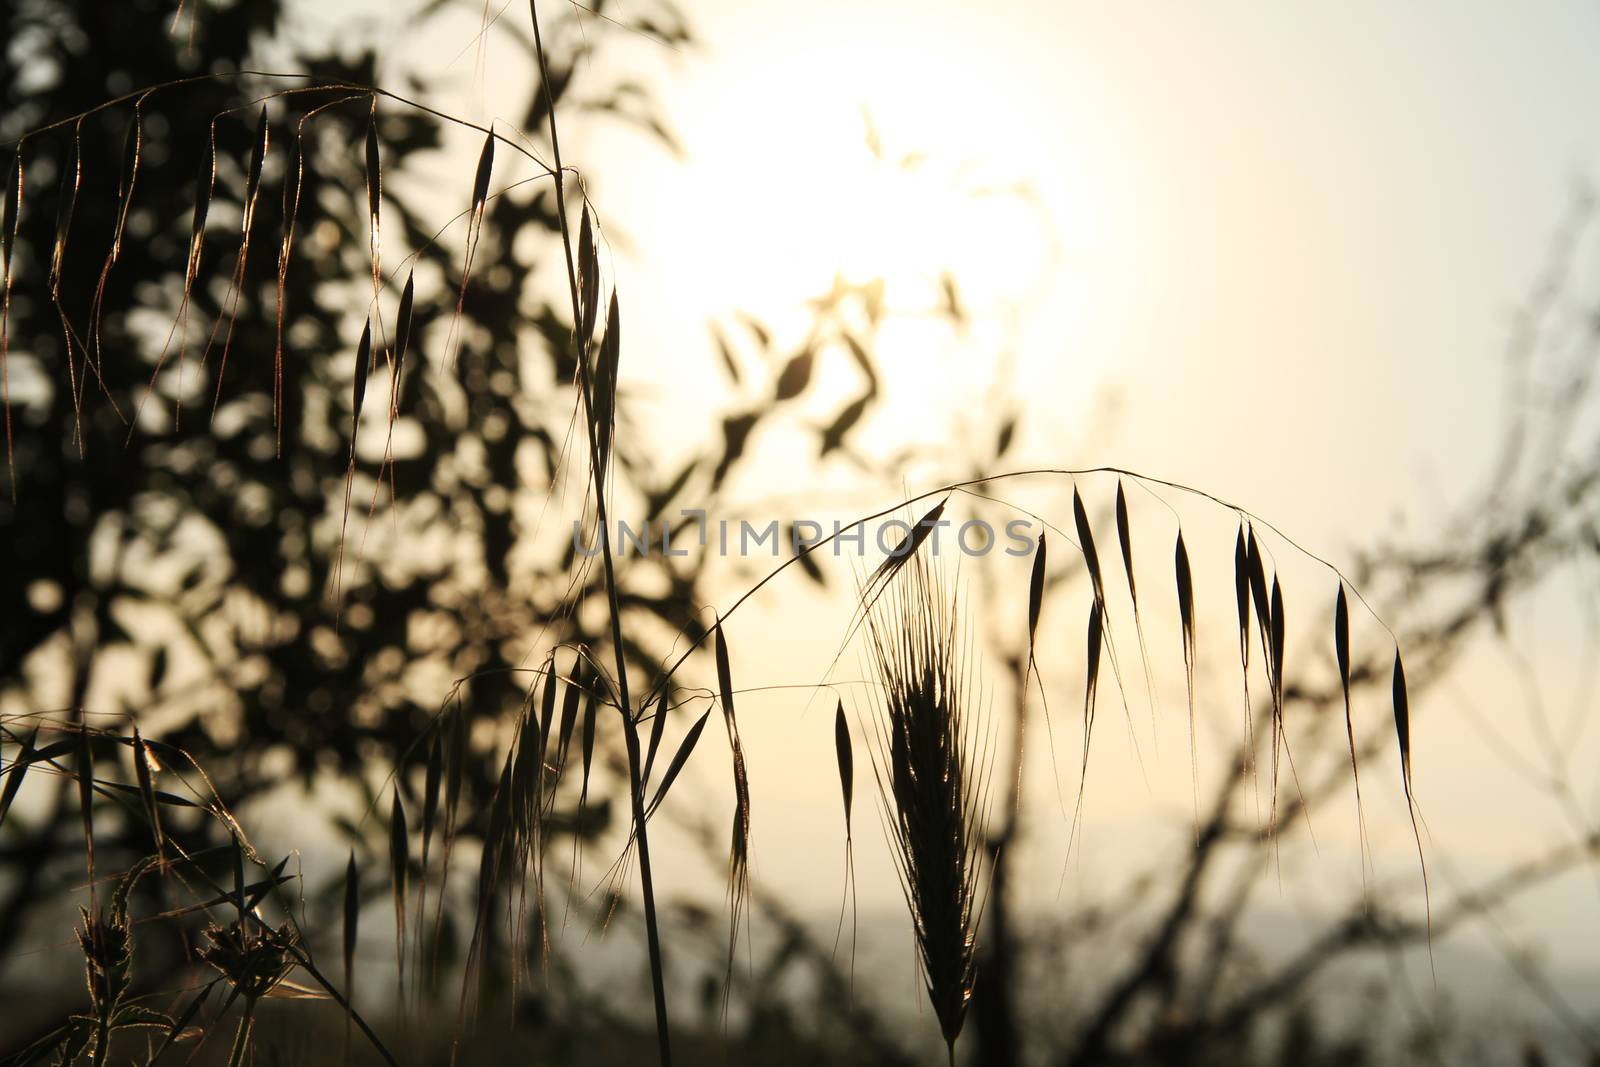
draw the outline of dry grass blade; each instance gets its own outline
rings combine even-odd
[[[1248,587],[1262,647],[1264,663],[1268,675],[1269,691],[1274,701],[1270,721],[1272,752],[1270,788],[1270,810],[1275,814],[1276,810],[1278,775],[1278,732],[1280,721],[1276,704],[1277,687],[1273,677],[1273,668],[1276,658],[1273,651],[1270,608],[1262,558],[1252,524],[1245,527],[1245,562]]]
[[[256,134],[248,167],[244,203],[244,218],[242,226],[243,232],[248,235],[252,227],[253,219],[263,168],[269,145],[270,133],[267,107],[263,104],[259,113]]]
[[[1246,686],[1248,681],[1250,602],[1248,551],[1243,523],[1237,532],[1234,554],[1234,579],[1238,617],[1241,665],[1246,672]]]
[[[1271,629],[1271,611],[1263,558],[1252,526],[1246,528],[1246,561],[1249,589],[1266,659],[1266,664],[1270,678],[1274,660]]]
[[[1410,723],[1408,689],[1402,659],[1397,648],[1393,676],[1392,694],[1394,718],[1401,764],[1403,785],[1408,804],[1412,804],[1412,780]]]
[[[219,364],[213,409],[213,417],[220,402],[224,375],[237,317],[237,312],[244,286],[248,257],[255,218],[262,170],[269,149],[270,131],[267,107],[263,104],[260,110],[252,152],[246,171],[246,183],[242,204],[240,245],[236,254],[224,311],[228,324]],[[221,325],[222,317],[220,313],[207,346],[208,352]]]
[[[81,142],[81,123],[74,126],[70,156],[62,167],[57,206],[55,232],[48,278],[48,286],[53,296],[59,299],[61,279],[72,221],[74,216],[76,200],[82,177]]]
[[[355,991],[353,970],[355,951],[357,942],[360,905],[359,873],[353,848],[349,854],[345,876],[343,903],[342,943],[344,971],[344,987],[346,1002],[345,1058],[348,1062],[351,1012]]]
[[[877,595],[915,555],[918,549],[935,528],[949,499],[947,495],[921,517],[889,553],[887,557],[873,573],[864,587],[861,600],[863,612],[869,611]]]
[[[1424,890],[1429,936],[1430,966],[1433,962],[1431,942],[1431,896],[1416,803],[1413,792],[1409,701],[1407,683],[1400,650],[1396,647],[1392,692],[1394,714],[1401,764],[1403,785],[1418,858]]]
[[[423,800],[420,822],[421,842],[419,870],[418,905],[414,922],[416,943],[417,975],[422,975],[424,932],[427,910],[430,845],[437,819],[443,773],[443,748],[439,730],[435,730],[430,737],[425,774]],[[420,997],[425,984],[417,980],[413,986]]]
[[[492,128],[486,135],[476,169],[468,217],[463,266],[457,301],[444,351],[449,354],[447,362],[453,363],[455,350],[454,344],[464,307],[466,293],[481,236],[494,157],[495,137]]]
[[[919,556],[907,576],[890,591],[888,600],[868,617],[868,652],[883,694],[873,766],[892,852],[910,914],[926,989],[952,1061],[976,979],[976,937],[981,911],[978,895],[988,778],[988,747],[982,743],[980,716],[973,714],[967,669],[972,650],[958,640],[959,601],[946,595],[926,560]]]
[[[436,732],[430,739],[425,775],[423,803],[420,826],[422,836],[421,853],[421,865],[425,876],[428,864],[429,849],[436,822],[443,770],[443,752],[439,736]]]
[[[1253,776],[1255,746],[1253,728],[1253,716],[1249,686],[1250,616],[1251,609],[1249,567],[1249,553],[1244,525],[1241,521],[1236,537],[1234,552],[1234,580],[1238,618],[1241,673],[1243,692],[1245,737],[1244,760],[1250,765]]]
[[[6,187],[0,197],[0,270],[4,271],[5,280],[9,281],[13,247],[19,222],[23,172],[22,163],[22,147],[20,143],[14,150],[11,165],[7,171]]]
[[[112,262],[119,258],[142,154],[142,107],[137,102],[125,133],[121,170],[119,174],[117,222],[109,255]]]
[[[397,1005],[403,1005],[406,914],[407,882],[409,849],[407,821],[398,786],[392,800],[389,828],[389,851],[392,895],[394,904],[397,953]]]
[[[397,405],[402,370],[411,339],[414,302],[414,272],[409,272],[401,296],[396,315],[396,336],[392,369],[391,404],[392,408]],[[391,419],[395,416],[391,413]]]
[[[495,147],[495,136],[491,129],[486,135],[476,168],[472,194],[472,209],[481,210],[486,203],[493,164]]]
[[[691,727],[665,768],[661,781],[646,810],[646,817],[651,816],[664,800],[669,790],[693,751],[710,716],[712,709],[708,709]]]
[[[1069,835],[1068,855],[1081,827],[1086,793],[1086,783],[1096,711],[1098,680],[1104,635],[1103,630],[1104,617],[1099,605],[1094,603],[1090,609],[1086,631],[1085,687],[1083,719],[1083,743],[1080,770],[1080,784]]]
[[[1109,620],[1103,575],[1090,521],[1078,489],[1074,484],[1073,499],[1075,528],[1081,542],[1080,549],[1091,580],[1096,610],[1103,616],[1101,623],[1103,629]],[[1127,718],[1128,736],[1143,774],[1144,768],[1135,733],[1131,710],[1126,699],[1126,688],[1123,682],[1114,645],[1108,641],[1107,655],[1122,697],[1122,706]],[[1150,687],[1153,728],[1154,720],[1153,684],[1146,675]],[[1142,628],[1140,638],[1142,651],[1143,647]],[[1148,656],[1144,665],[1148,673]]]
[[[1343,583],[1341,580],[1337,592],[1335,606],[1334,637],[1336,660],[1345,701],[1347,726],[1350,720],[1350,645],[1348,607]],[[1353,756],[1353,729],[1351,733],[1352,754]]]
[[[0,793],[0,824],[4,824],[4,819],[20,789],[29,765],[37,760],[36,752],[37,730],[31,736],[25,737],[16,734],[19,750],[9,766],[4,769],[5,784]]]
[[[581,781],[579,806],[581,810],[587,799],[595,741],[596,731],[597,699],[592,687],[586,695],[580,744],[581,750]]]
[[[1264,660],[1269,680],[1275,691],[1276,685],[1273,679],[1277,657],[1274,650],[1270,596],[1265,574],[1264,560],[1252,525],[1247,527],[1245,540],[1246,550],[1245,558],[1250,596],[1264,653]]]
[[[1284,661],[1286,645],[1285,632],[1286,627],[1284,603],[1279,577],[1275,574],[1272,581],[1270,597],[1270,626],[1272,637],[1272,671],[1273,681],[1277,691],[1276,699],[1281,709],[1284,673]]]
[[[853,753],[851,739],[841,700],[837,706],[835,722],[835,736],[836,758],[841,788],[847,843],[851,838],[851,818],[853,795]]]
[[[277,262],[275,319],[276,327],[273,378],[273,409],[277,453],[281,457],[283,408],[284,322],[286,283],[304,180],[305,157],[301,126],[297,126],[295,136],[283,182],[280,238]]]
[[[1118,479],[1114,510],[1120,551],[1122,557],[1130,600],[1146,683],[1146,691],[1152,717],[1152,736],[1158,738],[1155,721],[1154,683],[1138,599],[1131,539],[1131,528],[1123,483]]]
[[[855,897],[852,824],[853,782],[854,771],[852,742],[841,699],[837,704],[834,730],[835,736],[836,759],[841,789],[846,836],[845,841],[845,887],[852,902]],[[833,950],[836,954],[842,930],[846,899],[842,892],[840,913]],[[852,988],[855,951],[855,927],[853,922],[851,961]]]
[[[1275,812],[1278,781],[1278,753],[1280,742],[1288,757],[1292,770],[1292,756],[1289,752],[1283,709],[1283,670],[1285,646],[1285,626],[1284,605],[1279,578],[1274,574],[1269,598],[1268,623],[1269,680],[1271,688],[1273,723],[1273,749],[1272,798]]]
[[[451,717],[445,773],[444,802],[445,810],[445,866],[448,871],[449,847],[455,832],[468,750],[468,736],[464,715],[459,707]]]
[[[80,728],[76,737],[77,757],[75,771],[85,843],[88,878],[92,888],[95,878],[95,859],[93,813],[94,771],[94,754],[89,731],[85,728]]]
[[[1131,600],[1137,617],[1137,597],[1131,541],[1131,532],[1123,484],[1119,479],[1115,501],[1115,515],[1119,544],[1124,565]]]
[[[571,740],[576,726],[579,709],[583,694],[578,675],[581,665],[581,659],[574,662],[571,678],[566,682],[558,731],[558,740],[556,762],[558,776],[564,769],[567,761]]]
[[[1271,811],[1276,812],[1278,774],[1278,748],[1281,719],[1278,703],[1279,690],[1275,674],[1275,666],[1279,659],[1274,649],[1271,608],[1260,546],[1252,524],[1247,524],[1245,531],[1246,561],[1248,585],[1263,652],[1264,665],[1268,676],[1269,692],[1273,702],[1271,724],[1272,759],[1270,793]]]
[[[730,934],[728,968],[729,983],[724,985],[724,1009],[726,1009],[737,937],[749,891],[750,800],[746,760],[736,720],[728,652],[724,628],[719,620],[716,627],[714,647],[720,698],[732,753],[736,800],[729,868]]]
[[[90,338],[93,345],[96,365],[103,363],[101,340],[101,325],[105,290],[112,269],[120,257],[141,157],[142,141],[142,98],[135,106],[124,135],[121,167],[118,180],[116,221],[111,244],[100,272],[90,310]]]
[[[1358,761],[1354,735],[1351,699],[1351,671],[1348,603],[1342,579],[1338,588],[1335,605],[1334,633],[1335,655],[1341,683],[1349,749],[1361,841],[1365,850],[1367,838],[1360,787]]]
[[[370,316],[366,321],[357,349],[353,371],[352,403],[351,456],[353,461],[355,452],[362,408],[372,360],[371,354],[372,326]]]
[[[655,760],[663,736],[669,708],[668,697],[668,686],[664,684],[658,701],[651,728],[643,770],[641,774],[641,787],[648,785]]]
[[[541,728],[534,687],[530,684],[515,744],[511,775],[506,852],[507,869],[523,875],[519,882],[521,895],[513,928],[513,936],[520,941],[528,885],[526,873],[532,868],[535,893],[536,916],[543,916],[542,852],[545,732]],[[545,684],[542,707],[547,718],[554,713],[553,652],[544,672]],[[513,971],[513,984],[519,975]]]
[[[17,497],[13,428],[9,386],[9,317],[12,280],[12,254],[20,220],[23,176],[22,161],[22,145],[20,141],[15,149],[5,188],[0,197],[0,405],[3,409],[5,427],[7,464],[13,502]]]
[[[215,130],[214,125],[208,133],[207,147],[197,179],[192,216],[188,258],[186,262],[185,297],[190,293],[198,274],[203,252],[205,230],[211,198],[214,190],[216,170],[216,155]]]
[[[365,141],[365,167],[369,230],[369,245],[374,297],[381,291],[381,158],[377,129],[377,95],[373,94]]]
[[[154,841],[157,856],[164,852],[164,841],[159,814],[159,808],[153,784],[151,764],[153,760],[137,726],[134,726],[132,742],[134,767],[137,784]]]
[[[409,272],[402,291],[396,315],[395,341],[390,360],[390,379],[388,421],[383,457],[383,467],[389,470],[392,503],[396,490],[396,473],[393,462],[393,449],[395,425],[398,419],[404,362],[411,340],[414,303],[414,272]],[[369,519],[376,505],[382,481],[382,468],[380,468],[379,478],[369,509]]]
[[[507,754],[491,804],[480,859],[473,928],[463,969],[462,984],[457,1016],[457,1038],[465,1015],[469,989],[472,984],[474,962],[479,953],[501,867],[509,852],[509,806],[511,801],[513,764],[516,754],[514,749]]]
[[[172,325],[145,390],[140,408],[154,390],[169,353],[173,338],[177,337],[179,373],[178,394],[183,395],[182,378],[187,355],[188,333],[188,313],[194,287],[198,279],[204,251],[207,218],[216,180],[216,131],[214,121],[208,128],[206,147],[196,181],[190,233],[183,285],[178,307]],[[174,405],[175,428],[181,418],[182,405]],[[133,426],[129,426],[129,441],[132,436]],[[138,425],[137,412],[133,424]]]
[[[539,751],[537,755],[541,763],[545,762],[549,755],[548,749],[553,732],[557,702],[557,680],[554,655],[553,651],[546,663],[542,695],[539,730]]]
[[[521,872],[532,870],[538,914],[543,915],[542,852],[545,732],[541,728],[541,720],[534,707],[533,692],[530,687],[517,740],[512,771],[509,817],[509,848],[511,869]],[[552,654],[547,667],[541,709],[545,723],[553,717],[555,701]]]
[[[246,897],[247,892],[244,868],[245,862],[244,844],[240,836],[236,833],[232,841],[231,857],[233,861],[233,879],[234,885],[232,902],[236,911],[241,926],[248,914],[248,907]]]
[[[1042,531],[1039,537],[1030,576],[1028,614],[1028,658],[1025,675],[1037,675],[1038,670],[1035,657],[1035,636],[1041,612],[1047,573],[1046,536]],[[1047,733],[1047,741],[1058,799],[1063,815],[1066,814],[1059,767],[1056,760],[1056,752],[1047,694],[1041,676],[1040,681],[1041,706]],[[1019,754],[1016,765],[1017,772],[1013,792],[1013,806],[1021,807],[1021,776],[1022,760]],[[1025,719],[1019,719],[1019,730],[1025,729]],[[1019,736],[1017,744],[1020,753],[1024,740]]]
[[[1174,553],[1174,566],[1186,678],[1186,689],[1191,761],[1191,773],[1196,821],[1195,828],[1198,836],[1198,774],[1196,718],[1196,646],[1194,596],[1191,564],[1181,528],[1176,537]]]
[[[613,289],[608,308],[606,330],[601,346],[593,383],[595,402],[592,408],[594,423],[594,439],[598,453],[597,484],[603,483],[608,466],[615,431],[616,391],[620,352],[620,323],[617,296]]]
[[[358,343],[353,371],[352,398],[352,417],[349,454],[345,479],[339,541],[334,568],[333,596],[336,607],[342,602],[342,565],[357,456],[357,444],[361,415],[371,362],[372,324],[369,316]]]
[[[82,449],[81,417],[82,392],[87,379],[88,367],[84,367],[81,376],[77,368],[75,353],[78,348],[61,296],[61,281],[64,269],[65,256],[81,180],[82,164],[80,119],[73,127],[70,157],[62,166],[57,205],[56,227],[48,278],[48,289],[61,322],[68,374],[69,394],[73,406],[76,431]]]

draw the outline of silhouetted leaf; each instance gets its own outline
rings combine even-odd
[[[774,398],[776,402],[783,402],[797,397],[804,391],[810,380],[814,364],[814,354],[809,348],[791,358],[785,366],[778,379],[775,389]]]
[[[998,435],[995,450],[995,458],[999,459],[1004,457],[1010,450],[1014,441],[1015,433],[1017,426],[1017,418],[1013,416],[1004,421]]]
[[[819,431],[819,458],[824,457],[842,446],[849,432],[860,421],[874,397],[871,392],[855,399],[839,412],[833,421]]]

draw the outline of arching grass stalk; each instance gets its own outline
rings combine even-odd
[[[613,291],[604,342],[612,358],[600,360],[611,369],[597,381],[586,359],[598,313],[598,263],[592,240],[584,243],[580,263],[575,260],[564,195],[564,178],[547,61],[539,25],[536,0],[528,0],[541,79],[547,91],[547,115],[554,167],[554,185],[574,322],[573,343],[588,439],[615,657],[618,689],[629,757],[629,783],[645,919],[660,1062],[663,1067],[671,1064],[670,1038],[663,969],[645,816],[637,730],[630,701],[620,605],[609,538],[605,486],[605,457],[610,451],[611,419],[596,417],[602,412],[612,412],[619,350],[617,300]],[[580,299],[579,268],[583,272],[582,287],[587,299]]]

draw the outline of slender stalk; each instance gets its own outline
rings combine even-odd
[[[369,1040],[375,1050],[390,1067],[399,1067],[394,1057],[361,1015],[346,998],[315,966],[310,957],[298,947],[292,947],[288,950],[299,966],[309,974],[348,1016]]]
[[[603,471],[600,464],[597,432],[592,416],[593,398],[586,351],[577,331],[582,318],[571,237],[564,197],[564,177],[555,117],[555,104],[537,15],[536,0],[528,0],[541,79],[547,95],[548,127],[551,141],[556,198],[573,314],[573,348],[579,375],[596,495],[597,518],[609,606],[620,702],[630,748],[630,779],[652,984],[661,1067],[671,1067],[670,1038],[660,943],[637,753],[637,736],[631,712],[619,601],[615,579],[613,555],[607,534],[608,524]]]
[[[253,1027],[253,1015],[256,1003],[255,998],[247,996],[243,1013],[239,1022],[234,1042],[228,1060],[228,1067],[243,1067],[250,1044],[250,1038]]]

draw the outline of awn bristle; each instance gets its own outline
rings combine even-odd
[[[867,616],[868,645],[883,697],[872,761],[894,856],[912,919],[929,998],[952,1056],[975,985],[975,939],[982,908],[979,899],[980,861],[990,762],[989,748],[973,704],[967,671],[973,647],[958,631],[959,599],[949,594],[923,557],[918,555]]]

